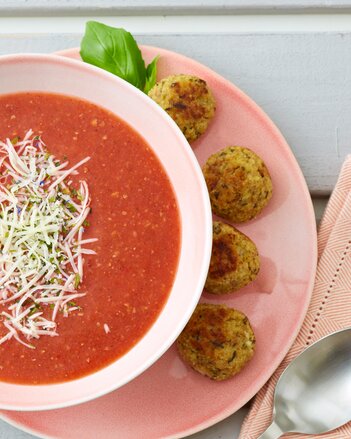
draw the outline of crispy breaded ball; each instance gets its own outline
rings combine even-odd
[[[210,156],[203,168],[203,171],[209,192],[213,213],[219,216],[237,223],[245,222],[256,217],[262,210],[266,206],[272,195],[272,181],[266,166],[260,157],[248,148],[236,146],[230,146]]]
[[[215,100],[205,81],[197,77],[183,74],[167,76],[159,82],[149,91],[148,95],[164,109],[172,118],[177,124],[189,142],[196,140],[207,128],[210,121],[213,117],[215,112]]]
[[[185,328],[177,340],[177,346],[181,356],[185,362],[189,364],[192,368],[204,375],[218,381],[227,379],[238,373],[254,355],[255,343],[255,336],[251,326],[247,317],[241,312],[223,305],[205,304],[199,304]]]
[[[221,294],[233,292],[247,285],[256,278],[260,268],[260,264],[259,255],[256,247],[252,240],[231,225],[216,221],[213,224],[213,239],[211,260],[208,275],[205,286],[205,290],[210,293],[217,294]]]

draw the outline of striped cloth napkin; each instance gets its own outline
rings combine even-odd
[[[243,424],[239,439],[257,439],[271,423],[272,415],[274,389],[278,379],[283,371],[291,361],[309,345],[332,332],[351,326],[351,155],[345,159],[338,181],[330,199],[320,225],[318,236],[318,251],[319,259],[314,289],[311,302],[303,325],[298,336],[289,352],[270,380],[259,392],[253,402],[252,407]],[[336,430],[322,435],[306,435],[292,434],[281,436],[291,439],[311,438],[336,439],[351,439],[351,422]]]

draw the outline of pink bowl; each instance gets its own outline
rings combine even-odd
[[[212,227],[211,210],[207,191],[200,167],[189,145],[173,120],[150,99],[144,94],[126,82],[111,74],[87,64],[53,55],[26,54],[0,57],[0,94],[28,91],[54,92],[82,98],[113,112],[129,124],[143,137],[153,150],[163,165],[173,186],[178,202],[181,221],[181,249],[178,270],[168,301],[155,323],[140,341],[129,352],[109,366],[89,376],[60,384],[31,386],[11,384],[0,382],[0,408],[11,410],[42,410],[66,407],[88,401],[105,394],[124,385],[147,369],[169,348],[181,331],[190,317],[200,297],[206,277],[211,253]]]

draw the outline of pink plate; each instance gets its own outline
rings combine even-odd
[[[209,69],[183,56],[159,48],[143,47],[143,56],[148,63],[155,55],[160,54],[159,78],[176,73],[187,73],[196,75],[206,80],[217,100],[217,110],[215,118],[207,132],[192,146],[201,165],[210,154],[226,146],[237,145],[249,147],[261,156],[270,170],[274,187],[274,195],[268,207],[257,219],[238,227],[257,244],[261,257],[261,271],[256,281],[239,292],[226,296],[215,297],[204,293],[201,300],[213,303],[225,303],[242,311],[248,316],[256,333],[257,343],[256,355],[243,372],[227,382],[214,382],[196,373],[182,363],[174,346],[157,362],[140,376],[120,389],[93,401],[73,407],[43,412],[1,412],[2,418],[18,427],[41,437],[67,439],[82,437],[86,439],[104,438],[147,439],[182,437],[206,428],[235,412],[257,393],[280,363],[295,339],[304,318],[310,300],[316,266],[316,233],[315,220],[309,192],[297,162],[281,134],[264,112],[249,98],[233,85]],[[78,49],[59,53],[67,57],[79,58]]]

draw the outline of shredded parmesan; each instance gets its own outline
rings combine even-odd
[[[105,322],[104,326],[104,330],[107,335],[110,331],[110,328],[109,327]]]
[[[44,142],[30,130],[21,142],[17,139],[0,142],[0,305],[2,309],[0,319],[5,329],[5,334],[0,340],[1,344],[13,338],[29,348],[35,348],[30,340],[39,338],[43,335],[50,336],[58,336],[56,318],[60,311],[66,318],[71,313],[81,309],[75,301],[86,294],[80,291],[80,286],[83,279],[84,255],[96,253],[92,250],[82,246],[96,242],[96,238],[82,239],[90,209],[90,198],[88,184],[84,181],[80,181],[78,190],[72,187],[72,176],[78,174],[77,169],[91,158],[87,157],[69,169],[67,160],[63,164],[47,151]]]

